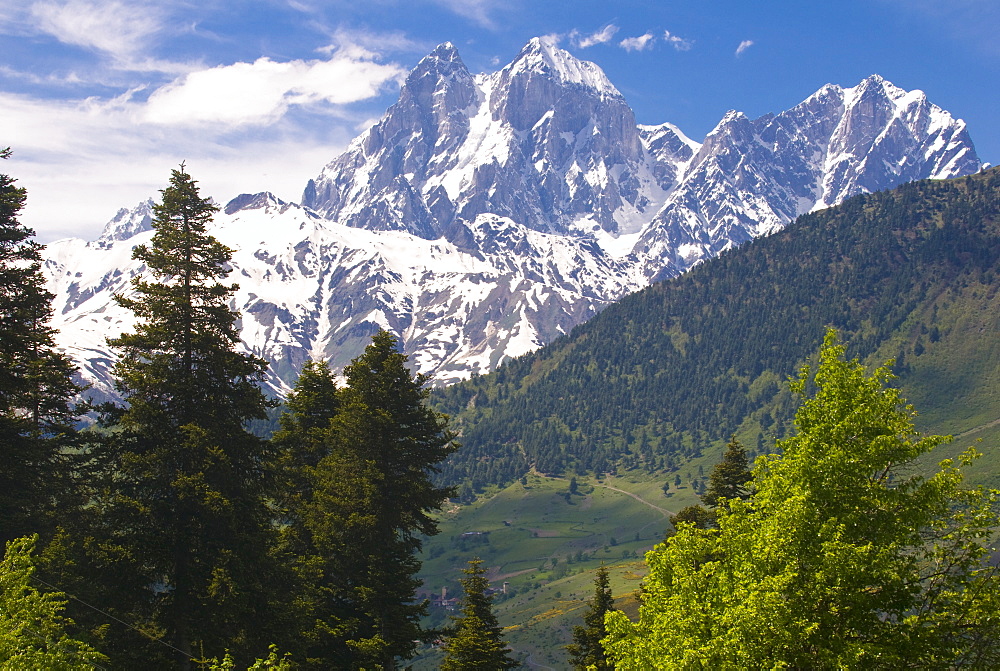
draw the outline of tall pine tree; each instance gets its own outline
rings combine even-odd
[[[266,365],[261,359],[236,351],[238,337],[229,300],[237,286],[222,284],[232,252],[206,231],[217,207],[204,197],[182,164],[172,175],[155,212],[152,244],[135,247],[133,257],[146,263],[149,279],[136,278],[131,296],[116,299],[138,317],[135,331],[108,341],[120,354],[115,368],[117,389],[128,406],[107,410],[104,421],[114,429],[105,490],[99,506],[105,535],[104,558],[117,563],[119,586],[131,588],[129,616],[144,619],[149,628],[165,632],[181,668],[188,668],[195,650],[221,654],[226,647],[245,652],[267,635],[264,607],[268,514],[264,504],[266,477],[266,443],[245,431],[246,421],[264,416],[266,401],[259,387]]]
[[[75,438],[71,401],[80,390],[70,379],[75,370],[69,360],[54,349],[53,331],[49,326],[52,295],[45,289],[40,270],[40,245],[32,239],[33,231],[19,223],[18,216],[26,201],[26,189],[15,185],[15,179],[0,173],[0,458],[4,462],[0,474],[0,545],[16,537],[51,529],[56,508],[67,503],[74,465],[67,448]],[[10,148],[2,148],[0,158],[9,158]]]
[[[311,499],[303,505],[302,522],[305,537],[318,561],[316,594],[322,595],[309,637],[311,644],[308,658],[327,668],[396,668],[397,661],[412,656],[416,641],[424,637],[419,622],[427,606],[415,600],[422,538],[437,533],[437,522],[430,516],[452,492],[430,482],[438,464],[456,448],[445,417],[426,406],[425,378],[406,369],[406,357],[398,351],[396,338],[384,330],[374,336],[371,345],[343,371],[348,385],[338,392],[336,405],[328,397],[329,384],[298,383],[295,399],[309,400],[310,411],[295,409],[282,425],[302,437],[281,436],[283,443],[301,454]],[[321,424],[332,405],[336,408],[326,429]],[[315,368],[309,368],[303,375],[317,383]],[[325,447],[317,447],[315,437],[325,432]],[[320,456],[314,469],[306,462]],[[312,429],[310,417],[319,418]]]
[[[595,592],[588,604],[588,608],[583,618],[584,624],[573,628],[573,643],[566,647],[570,655],[570,661],[574,669],[585,671],[592,669],[603,671],[614,669],[614,665],[608,660],[601,642],[607,634],[604,615],[615,610],[613,597],[611,592],[609,572],[603,564],[598,570],[595,580]]]
[[[492,596],[488,594],[489,584],[480,558],[469,560],[469,566],[462,571],[469,577],[460,580],[464,591],[461,615],[455,619],[455,629],[445,645],[445,657],[440,667],[442,671],[499,671],[519,667],[519,663],[511,657],[511,651],[503,640],[502,630],[492,610]]]
[[[705,492],[701,497],[703,503],[714,508],[718,506],[722,500],[747,500],[751,494],[747,484],[752,480],[752,476],[746,451],[742,444],[733,436],[727,446],[722,461],[715,466],[710,474],[709,485]]]

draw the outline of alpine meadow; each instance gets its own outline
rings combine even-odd
[[[545,7],[523,8],[536,37],[519,36],[512,59],[486,50],[514,34],[497,3],[447,3],[375,3],[364,31],[307,3],[266,3],[228,21],[213,7],[187,7],[178,25],[175,3],[139,6],[128,0],[109,13],[94,3],[26,2],[0,11],[0,34],[28,60],[31,42],[58,41],[47,57],[65,69],[31,76],[0,59],[0,108],[36,105],[37,123],[5,124],[0,175],[0,451],[0,669],[394,670],[497,671],[513,669],[1000,669],[1000,169],[980,159],[965,120],[871,70],[875,63],[909,87],[913,74],[874,50],[849,56],[851,84],[773,90],[777,113],[709,112],[698,140],[671,122],[643,123],[672,75],[651,63],[703,63],[705,87],[690,87],[663,108],[678,113],[727,89],[753,112],[760,102],[727,79],[778,48],[764,24],[704,65],[722,37],[699,33],[604,23],[595,33],[577,29]],[[104,140],[124,192],[169,155],[155,194],[120,209],[94,238],[46,238],[25,223],[62,153],[41,144],[35,128],[51,128],[72,153]],[[256,172],[281,184],[305,169],[298,203],[261,189],[217,202],[221,184]],[[283,37],[299,23],[333,41],[307,50]],[[444,16],[474,26],[462,42],[440,41]],[[88,91],[84,126],[56,90]],[[105,176],[62,169],[68,195]],[[783,50],[789,82],[817,65]],[[74,50],[100,55],[102,71],[68,59]],[[216,51],[166,53],[212,43]],[[28,92],[45,81],[47,103]],[[391,54],[416,54],[405,68]],[[62,105],[59,126],[45,110]],[[593,19],[591,2],[573,10]]]

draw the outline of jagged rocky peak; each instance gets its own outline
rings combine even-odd
[[[531,39],[509,65],[503,71],[510,77],[515,77],[523,73],[536,73],[557,79],[561,83],[579,85],[590,89],[599,94],[607,96],[621,97],[621,93],[610,81],[601,68],[594,63],[576,58],[567,51],[558,47],[556,41],[546,37],[536,37]]]
[[[269,207],[281,207],[287,205],[287,202],[277,197],[273,194],[269,192],[261,192],[254,194],[241,194],[230,200],[225,206],[223,211],[227,214],[231,215],[243,210],[261,209],[265,209]]]
[[[477,102],[478,92],[473,76],[467,69],[454,45],[446,42],[424,57],[410,73],[401,88],[399,100],[388,111],[385,118],[369,134],[366,150],[395,139],[406,143],[407,138],[398,134],[419,131],[421,143],[430,151],[441,138],[447,138],[450,143],[460,140],[468,130],[468,114],[470,106]],[[409,167],[418,167],[419,158],[414,156]],[[419,128],[414,128],[414,121],[419,122]]]
[[[151,198],[143,201],[132,208],[121,208],[105,226],[101,234],[94,244],[100,248],[106,248],[119,241],[125,240],[144,231],[151,230],[151,224],[154,216],[153,209],[154,202]]]
[[[517,131],[529,131],[549,112],[583,120],[591,116],[594,108],[606,101],[616,108],[629,109],[620,93],[596,64],[578,59],[545,38],[532,38],[510,64],[497,73],[497,84],[493,90],[490,103],[494,118],[506,119]],[[575,104],[584,103],[584,108],[573,113]]]

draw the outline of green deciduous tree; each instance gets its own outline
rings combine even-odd
[[[718,529],[703,530],[687,526],[647,555],[650,571],[637,624],[617,612],[609,616],[605,647],[619,669],[680,668],[994,668],[999,665],[1000,583],[986,544],[996,531],[998,491],[962,488],[962,476],[950,459],[929,479],[915,475],[908,465],[946,439],[916,435],[910,407],[903,405],[897,391],[884,385],[891,376],[887,366],[868,376],[857,361],[847,361],[832,332],[822,347],[813,396],[806,398],[808,368],[791,388],[805,399],[795,417],[796,434],[778,444],[784,455],[759,458],[754,469],[754,493],[748,501],[733,500],[718,509]]]
[[[442,671],[498,671],[520,667],[519,663],[511,657],[511,651],[503,640],[502,629],[492,611],[492,596],[488,594],[489,585],[481,560],[476,558],[469,561],[469,566],[462,571],[469,577],[460,580],[464,591],[461,615],[455,618],[455,628],[445,644],[445,657],[440,667]]]
[[[150,629],[161,630],[179,653],[180,666],[187,667],[196,641],[211,651],[226,647],[246,651],[267,642],[266,589],[269,515],[265,507],[267,444],[245,431],[246,421],[264,416],[266,401],[259,387],[266,364],[260,359],[237,351],[236,315],[228,305],[236,286],[218,282],[227,275],[232,251],[206,232],[217,207],[199,194],[198,186],[182,167],[173,171],[161,203],[154,206],[154,235],[150,244],[135,247],[133,257],[146,263],[147,275],[133,281],[134,295],[116,299],[138,317],[134,331],[108,341],[118,352],[116,387],[128,406],[106,411],[104,420],[114,431],[108,455],[105,487],[98,505],[104,537],[100,555],[105,571],[115,571],[117,586],[132,591],[121,597],[130,603],[129,617],[147,622]]]
[[[0,671],[19,671],[27,669],[43,669],[59,671],[89,671],[107,662],[107,658],[84,643],[70,637],[65,629],[74,623],[62,615],[65,605],[64,595],[57,592],[44,593],[37,590],[31,583],[35,573],[34,547],[38,536],[14,539],[6,544],[6,554],[0,566]]]
[[[598,570],[595,580],[595,592],[583,617],[584,625],[573,627],[573,643],[567,646],[573,668],[582,671],[593,669],[600,671],[614,669],[613,665],[608,659],[601,642],[606,636],[605,616],[615,610],[613,597],[611,592],[609,572],[603,564]]]
[[[51,513],[59,504],[66,504],[74,462],[66,448],[75,440],[71,402],[80,389],[70,379],[75,370],[69,360],[54,349],[53,331],[49,326],[52,295],[45,289],[40,270],[40,245],[32,240],[33,231],[19,224],[18,215],[26,200],[26,190],[5,174],[0,174],[0,458],[4,462],[0,474],[0,542],[52,527]],[[0,149],[0,158],[8,158],[10,149]]]

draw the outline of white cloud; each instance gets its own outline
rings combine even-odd
[[[651,47],[655,40],[654,34],[648,32],[640,36],[625,38],[618,44],[627,51],[642,51]]]
[[[685,39],[673,34],[668,30],[664,32],[664,40],[678,51],[687,51],[691,49],[694,43],[693,40]]]
[[[736,57],[741,55],[752,46],[754,45],[754,40],[742,40],[738,46],[735,52]]]
[[[407,72],[395,63],[385,64],[376,62],[373,54],[358,47],[340,49],[328,60],[276,62],[268,58],[261,58],[252,63],[241,62],[189,73],[151,94],[144,109],[144,120],[160,124],[182,124],[214,123],[238,125],[272,123],[283,115],[293,105],[309,105],[323,102],[336,105],[361,101],[378,95],[388,83],[401,80]]]
[[[378,62],[377,55],[360,47],[343,44],[326,58],[280,62],[266,58],[191,72],[150,93],[148,88],[135,87],[114,98],[92,98],[60,101],[0,91],[0,127],[17,129],[7,141],[15,155],[0,168],[29,189],[29,199],[21,220],[36,230],[42,243],[69,236],[93,239],[119,207],[131,206],[164,188],[170,169],[185,159],[207,194],[224,203],[239,193],[270,190],[286,200],[297,201],[305,184],[357,134],[357,129],[369,125],[374,109],[346,109],[341,106],[369,99],[406,74],[398,64]],[[305,115],[296,112],[296,106],[305,106]]]
[[[577,47],[583,49],[588,48],[595,45],[609,42],[619,30],[618,26],[613,24],[609,24],[600,30],[586,36],[582,36],[575,30],[570,33],[571,38]]]
[[[43,244],[62,237],[94,239],[119,207],[131,207],[165,187],[171,169],[186,159],[192,175],[200,181],[204,193],[223,203],[241,193],[269,190],[285,200],[298,201],[306,181],[341,151],[356,133],[355,127],[364,117],[335,118],[313,130],[282,121],[255,134],[242,134],[234,144],[218,129],[153,126],[141,122],[139,104],[124,96],[111,101],[81,101],[56,103],[0,92],[0,126],[18,128],[17,136],[9,140],[14,154],[0,168],[28,189],[28,201],[20,221],[36,230]]]
[[[156,5],[130,6],[118,1],[104,2],[93,2],[86,0],[70,0],[63,2],[36,2],[30,10],[39,30],[52,36],[64,43],[106,53],[121,63],[132,63],[161,30],[161,19]]]

